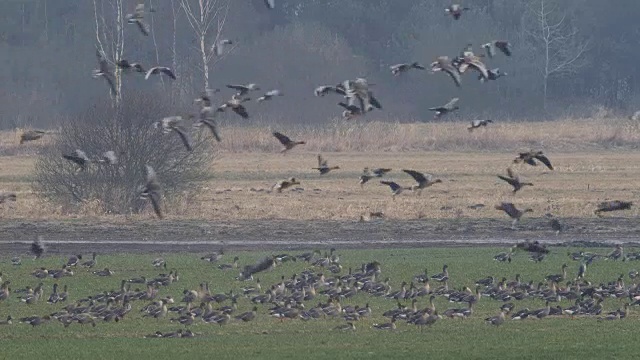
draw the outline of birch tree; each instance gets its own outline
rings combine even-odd
[[[232,0],[180,0],[180,6],[184,12],[196,39],[198,45],[196,49],[199,53],[201,61],[198,67],[203,76],[204,90],[209,89],[209,76],[210,68],[214,67],[216,63],[224,58],[228,53],[232,51],[235,45],[224,51],[219,51],[223,37],[223,31],[224,27]]]
[[[95,24],[96,47],[112,65],[113,71],[116,94],[111,94],[114,106],[118,107],[122,100],[122,72],[115,64],[122,59],[124,51],[125,39],[124,35],[125,27],[125,16],[123,4],[123,0],[93,0]]]
[[[554,77],[569,76],[576,73],[588,63],[585,55],[588,49],[589,41],[581,39],[577,28],[571,25],[567,13],[561,11],[552,1],[544,0],[539,0],[528,6],[523,29],[526,37],[532,45],[532,50],[536,52],[532,57],[532,61],[542,76],[543,108],[547,107],[548,90],[549,80]]]

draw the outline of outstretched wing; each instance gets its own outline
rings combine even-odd
[[[502,41],[498,40],[500,41],[495,41],[495,47],[496,47],[502,51],[506,56],[510,56],[512,55],[510,43],[506,41]]]
[[[509,177],[510,178],[515,179],[519,178],[518,177],[513,171],[511,167],[507,168],[507,173]]]
[[[212,134],[216,140],[216,141],[220,142],[221,141],[221,137],[220,137],[217,129],[217,125],[215,124],[215,120],[211,119],[205,119],[201,121],[207,128],[209,128],[212,133]]]
[[[237,106],[232,108],[233,111],[240,116],[245,119],[249,118],[249,115],[244,106],[240,105]]]
[[[189,135],[183,127],[179,126],[174,126],[172,129],[179,135],[183,143],[188,151],[193,151],[191,140],[190,136]]]
[[[451,99],[448,103],[443,106],[443,108],[450,110],[452,110],[459,100],[460,99],[456,97],[456,98]]]
[[[158,218],[162,219],[163,217],[161,206],[161,197],[159,193],[154,191],[149,194],[149,196],[150,200],[154,209],[154,211],[158,217]]]
[[[167,67],[161,67],[160,70],[161,71],[168,76],[174,80],[176,80],[176,76],[175,75],[171,69]]]
[[[140,31],[144,36],[148,36],[149,34],[149,27],[143,21],[138,19],[135,22],[137,26]]]
[[[497,211],[498,210],[502,210],[510,216],[514,216],[516,215],[518,211],[514,205],[513,204],[513,203],[504,202],[499,205],[496,206]]]
[[[287,136],[283,134],[278,132],[274,132],[273,135],[273,136],[277,138],[282,145],[286,145],[291,142],[291,139]]]
[[[427,182],[427,178],[424,174],[414,170],[403,169],[402,171],[408,174],[416,180],[416,182],[421,183]]]
[[[112,95],[117,96],[117,90],[114,82],[112,78],[111,77],[110,73],[103,73],[103,77],[108,84]]]
[[[539,154],[534,157],[541,162],[551,170],[553,170],[553,167],[550,161],[546,156],[542,154]]]
[[[383,181],[385,180],[379,182],[384,185],[388,185],[391,189],[393,191],[395,191],[402,187],[398,184],[392,181]]]
[[[324,159],[322,157],[319,153],[317,156],[318,164],[318,168],[327,167],[327,161]]]
[[[503,180],[513,186],[514,186],[515,182],[514,179],[500,175],[496,175],[499,176],[497,177]]]

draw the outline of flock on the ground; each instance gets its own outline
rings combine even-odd
[[[622,245],[617,245],[612,251],[602,254],[579,251],[567,253],[568,259],[580,264],[576,266],[562,265],[560,273],[527,279],[516,273],[512,278],[488,276],[452,284],[450,275],[458,270],[444,264],[442,272],[430,274],[427,269],[404,281],[396,288],[392,287],[381,262],[373,261],[345,269],[342,258],[333,248],[323,254],[319,250],[296,254],[283,253],[266,257],[255,263],[241,267],[239,257],[235,255],[230,263],[223,260],[231,258],[223,249],[200,257],[200,261],[210,263],[211,271],[237,271],[236,283],[215,284],[232,289],[228,292],[213,293],[205,280],[196,288],[183,288],[178,269],[168,267],[165,258],[156,258],[146,267],[164,270],[156,276],[125,277],[99,260],[95,251],[87,261],[80,253],[62,261],[60,268],[38,267],[30,273],[38,284],[19,287],[0,272],[0,311],[4,303],[15,302],[27,307],[45,302],[53,306],[46,313],[14,319],[10,314],[0,325],[13,325],[13,321],[35,326],[57,322],[66,328],[75,324],[97,326],[104,323],[136,320],[159,326],[171,323],[180,328],[176,331],[166,332],[157,331],[145,336],[156,338],[195,337],[205,324],[224,326],[232,322],[273,321],[330,321],[328,326],[338,331],[353,331],[360,327],[359,320],[373,318],[365,326],[380,330],[397,330],[400,322],[422,329],[444,319],[463,319],[475,317],[474,308],[479,303],[492,303],[498,315],[484,319],[488,324],[499,326],[508,321],[554,317],[588,317],[601,321],[618,320],[627,317],[632,306],[640,305],[640,289],[638,271],[634,269],[608,282],[596,284],[590,281],[587,269],[595,262],[640,260],[640,253],[625,253]],[[120,283],[119,289],[96,289],[94,294],[82,298],[75,294],[73,278],[80,273],[84,276],[109,277]],[[535,262],[541,262],[551,250],[537,242],[523,242],[495,256],[494,260],[503,263],[507,270],[517,253],[528,253]],[[40,238],[30,246],[34,258],[28,264],[35,264],[48,252]],[[259,277],[266,272],[279,272],[281,279],[272,284],[262,284]],[[304,270],[289,276],[284,275],[293,262],[304,262]],[[456,305],[445,309],[436,308],[435,301],[438,297]],[[529,308],[516,305],[524,299],[542,304],[539,308]],[[26,266],[17,255],[11,259],[15,272]],[[387,308],[378,300],[373,308],[369,302],[375,298],[386,299]],[[610,309],[619,307],[612,311],[604,311],[605,301]],[[373,322],[384,317],[387,322]]]
[[[244,84],[228,84],[227,88],[235,91],[227,101],[217,101],[213,98],[221,89],[209,89],[193,101],[200,107],[196,114],[168,116],[151,124],[156,128],[161,129],[164,134],[177,133],[188,152],[193,150],[190,132],[184,124],[186,120],[193,120],[193,128],[204,126],[209,129],[217,142],[222,140],[216,119],[219,114],[229,109],[244,119],[250,118],[245,103],[251,100],[249,94],[260,90],[260,86],[254,83]],[[486,54],[475,54],[470,43],[456,57],[440,56],[430,65],[431,73],[442,72],[449,75],[458,88],[462,83],[462,76],[470,70],[475,71],[481,81],[494,81],[507,74],[497,69],[488,69],[482,58],[491,59],[499,53],[512,57],[512,45],[506,40],[493,40],[481,45]],[[345,120],[361,117],[376,109],[383,109],[380,101],[375,97],[368,81],[363,77],[353,80],[345,80],[335,85],[319,85],[313,92],[318,97],[323,97],[331,93],[342,96],[345,100],[338,103],[344,110],[342,115]],[[103,53],[98,48],[96,52],[99,68],[93,71],[93,77],[105,79],[113,95],[117,95],[114,77],[114,66],[126,73],[142,73],[147,81],[154,75],[177,79],[171,68],[164,66],[155,66],[147,69],[142,64],[121,59],[112,65]],[[387,179],[381,179],[379,184],[389,186],[393,199],[405,190],[410,190],[418,194],[424,189],[442,181],[432,175],[410,169],[402,169],[417,182],[409,187]],[[151,166],[146,165],[146,181],[139,189],[141,197],[150,201],[157,216],[163,218],[161,181]],[[116,153],[110,150],[97,157],[91,158],[81,148],[62,156],[78,166],[78,172],[85,170],[92,163],[115,165],[119,162]],[[524,163],[534,166],[540,161],[550,170],[554,169],[544,152],[531,150],[519,154],[513,163]],[[149,27],[144,20],[147,13],[155,9],[146,10],[142,2],[136,6],[134,12],[126,16],[128,23],[136,25],[143,35],[149,35]],[[510,166],[506,176],[498,175],[499,179],[503,180],[513,187],[513,194],[534,183],[522,181]],[[598,216],[603,212],[629,209],[633,202],[615,200],[600,203],[595,212]],[[504,211],[512,219],[514,226],[525,213],[533,210],[529,209],[519,210],[513,203],[503,202],[494,208]],[[444,105],[430,108],[435,114],[434,118],[438,119],[459,109],[457,96]],[[412,70],[427,70],[418,61],[389,66],[392,74],[397,76]],[[281,132],[273,132],[273,136],[283,145],[282,154],[299,145],[304,145],[305,141],[293,140]],[[359,182],[361,186],[373,178],[381,178],[392,169],[365,168]],[[323,175],[341,168],[336,165],[330,167],[327,160],[318,154],[318,166],[313,168]],[[279,181],[271,187],[278,193],[301,182],[294,177]],[[47,133],[41,130],[28,130],[21,135],[20,143],[37,140]],[[468,8],[455,3],[444,10],[457,21]],[[273,88],[257,98],[257,103],[272,100],[285,94],[281,91]],[[234,44],[232,40],[221,39],[216,41],[213,48],[216,55],[224,54],[226,45]],[[468,128],[469,132],[488,125],[494,121],[488,120],[473,120]],[[9,200],[16,200],[16,193],[1,193],[0,203]],[[276,5],[274,0],[264,0],[267,7],[272,10]],[[640,116],[635,113],[632,118]]]

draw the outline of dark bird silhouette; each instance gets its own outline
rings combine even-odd
[[[160,66],[150,68],[146,73],[145,78],[147,80],[149,79],[151,75],[157,75],[164,74],[170,77],[171,79],[176,80],[176,77],[172,70],[168,67]]]
[[[146,164],[146,182],[141,191],[140,196],[143,199],[152,201],[151,202],[154,210],[158,218],[163,218],[161,206],[161,187],[157,179],[156,173],[152,167]]]
[[[146,71],[142,65],[138,63],[130,63],[128,60],[124,59],[120,59],[116,64],[118,67],[124,71],[129,71],[141,73],[146,73]]]
[[[608,201],[602,202],[598,204],[597,209],[593,212],[597,215],[601,217],[603,212],[609,212],[623,210],[629,210],[634,203],[630,201],[612,200],[614,201]]]
[[[340,169],[340,167],[338,166],[334,166],[330,167],[328,166],[328,162],[327,160],[322,158],[322,157],[319,153],[317,156],[318,163],[318,167],[312,168],[312,169],[320,171],[320,175],[324,175],[328,173],[333,170]]]
[[[470,8],[466,7],[462,7],[461,5],[457,4],[453,4],[446,8],[445,7],[445,12],[452,16],[455,20],[459,20],[464,10],[465,11],[470,10]]]
[[[504,211],[507,215],[513,219],[512,228],[514,228],[524,214],[528,212],[533,212],[533,210],[528,208],[523,210],[520,210],[515,207],[513,203],[503,202],[500,204],[495,206],[495,209]]]
[[[486,127],[489,123],[493,123],[493,120],[488,119],[486,120],[475,120],[471,121],[470,126],[467,128],[469,132],[471,132],[475,129],[477,129],[481,127]]]
[[[536,160],[542,162],[545,166],[551,170],[553,170],[553,167],[549,159],[544,155],[542,151],[528,151],[530,152],[519,153],[518,157],[515,158],[513,162],[516,163],[520,163],[524,162],[532,166],[537,166]]]
[[[511,48],[511,44],[507,41],[501,40],[497,40],[481,45],[486,51],[487,55],[491,58],[495,56],[497,48],[499,50],[507,56],[512,56]]]
[[[45,253],[46,249],[42,241],[42,237],[37,237],[39,238],[31,243],[30,250],[33,255],[34,255],[34,259],[37,259],[41,257]]]
[[[88,165],[91,161],[88,157],[85,152],[79,149],[76,149],[73,153],[65,154],[63,154],[63,158],[64,158],[78,165],[79,166],[79,170],[86,170],[86,169]]]
[[[414,62],[412,63],[404,63],[392,65],[391,64],[390,69],[393,75],[398,75],[401,73],[407,72],[412,69],[414,69],[425,70],[426,68],[418,63],[419,62]]]
[[[144,13],[145,15],[144,3],[140,3],[135,7],[134,13],[128,14],[125,17],[128,23],[137,25],[137,26],[141,33],[145,36],[149,36],[149,27],[144,21]]]
[[[448,56],[441,56],[436,59],[436,61],[431,64],[431,71],[434,72],[439,71],[443,71],[449,75],[454,82],[457,87],[461,87],[461,80],[460,73],[457,67],[453,65],[451,61]]]
[[[418,183],[411,186],[411,191],[416,191],[419,195],[423,189],[437,183],[442,183],[441,179],[433,179],[433,176],[430,174],[426,174],[413,170],[403,169],[402,171],[410,175]]]
[[[17,199],[17,197],[15,193],[11,192],[0,192],[0,204],[2,204],[8,201],[13,201],[14,203]]]
[[[281,153],[285,153],[293,148],[298,145],[303,145],[307,142],[303,141],[294,141],[292,140],[287,136],[279,132],[273,132],[273,136],[277,138],[279,142],[283,145],[283,150],[282,148]]]
[[[99,65],[99,69],[93,70],[92,75],[95,78],[101,77],[105,79],[109,86],[111,92],[113,96],[117,96],[118,93],[115,84],[114,79],[114,75],[105,56],[103,52],[96,48],[96,56],[98,60]]]
[[[27,131],[26,131],[21,134],[20,143],[21,145],[25,142],[38,140],[43,137],[46,133],[46,131],[40,130],[29,130]]]
[[[508,183],[514,188],[513,192],[514,194],[525,186],[533,186],[533,183],[527,182],[521,182],[518,175],[515,174],[511,168],[507,168],[507,174],[508,176],[497,175],[498,177]]]
[[[452,99],[449,102],[444,105],[436,107],[429,108],[430,111],[434,111],[435,112],[434,117],[434,119],[438,119],[446,115],[459,109],[460,108],[456,105],[459,100],[457,97]]]

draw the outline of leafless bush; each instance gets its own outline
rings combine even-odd
[[[152,126],[153,122],[170,115],[176,115],[176,111],[160,100],[150,96],[135,95],[127,98],[118,110],[114,110],[108,101],[93,107],[80,116],[62,125],[60,132],[48,149],[37,161],[35,171],[35,189],[49,199],[60,205],[66,206],[90,203],[92,207],[105,213],[125,214],[142,210],[146,203],[140,200],[138,188],[145,180],[145,164],[151,165],[155,170],[161,183],[166,198],[176,197],[186,191],[197,191],[197,183],[207,177],[207,170],[213,158],[210,135],[205,132],[193,133],[193,152],[187,152],[177,133],[164,134]],[[107,151],[114,151],[119,161],[114,165],[92,162],[86,169],[80,171],[77,165],[63,158],[62,154],[72,153],[77,149],[84,150],[90,159],[95,159]]]

